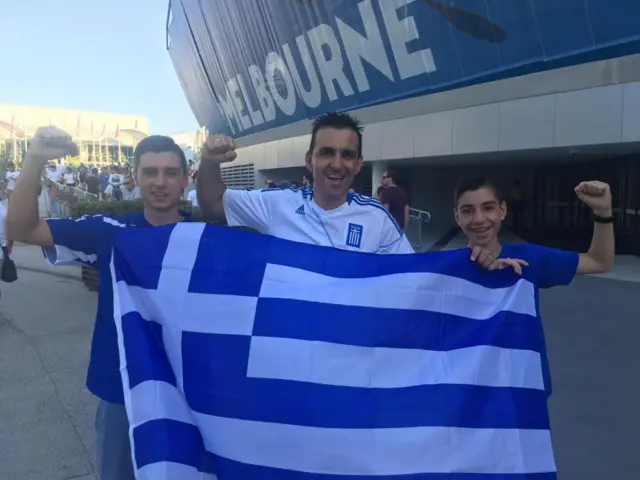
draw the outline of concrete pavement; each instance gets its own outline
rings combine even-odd
[[[27,271],[19,267],[19,280],[11,284],[0,284],[2,295],[0,302],[0,480],[62,480],[73,479],[94,480],[93,415],[96,401],[84,386],[97,295],[88,291],[79,280]]]
[[[84,385],[97,294],[88,291],[77,279],[19,269],[20,280],[12,284],[0,284],[2,295],[0,302],[0,480],[94,480],[93,420],[95,401]],[[640,357],[637,341],[640,336],[638,283],[591,277],[577,279],[571,286],[542,292],[541,303],[546,331],[554,388],[550,406],[556,455],[561,480],[635,480],[640,472],[640,457],[637,453],[638,441],[635,436],[640,429],[640,384],[637,373]],[[31,247],[17,247],[15,256],[18,266],[24,261],[34,268],[43,266],[40,253]]]

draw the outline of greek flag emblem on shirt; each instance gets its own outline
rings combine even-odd
[[[358,224],[349,223],[347,233],[346,245],[350,247],[361,248],[362,237],[363,231],[363,226]]]

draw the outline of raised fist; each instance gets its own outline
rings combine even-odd
[[[234,140],[224,135],[210,135],[204,144],[201,154],[201,162],[205,162],[218,163],[218,164],[230,162],[236,159],[237,155],[235,151],[236,146]]]
[[[600,216],[607,217],[612,214],[612,199],[610,187],[607,183],[598,181],[586,181],[579,184],[574,189],[578,198],[592,209],[595,214]]]
[[[71,136],[62,130],[53,126],[39,128],[35,133],[31,141],[27,151],[27,156],[44,162],[68,156],[77,156],[79,151],[77,146],[72,140]]]

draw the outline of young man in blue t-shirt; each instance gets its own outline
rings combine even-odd
[[[507,205],[495,186],[483,176],[464,180],[455,191],[455,220],[468,239],[471,247],[483,247],[499,258],[518,258],[527,262],[527,266],[534,275],[537,287],[544,288],[569,284],[575,275],[604,273],[613,267],[615,251],[611,192],[608,184],[596,181],[582,182],[575,189],[576,196],[592,210],[594,223],[593,235],[590,248],[587,253],[577,253],[531,244],[500,244],[498,237],[502,222],[507,216]]]
[[[88,389],[100,399],[96,419],[98,469],[101,480],[133,480],[134,476],[119,361],[116,326],[113,317],[113,296],[110,264],[113,242],[120,229],[131,227],[141,228],[165,225],[189,219],[177,210],[183,191],[188,182],[187,164],[183,150],[170,138],[162,136],[148,136],[136,146],[133,163],[134,172],[144,206],[144,212],[118,216],[105,215],[85,216],[76,220],[66,218],[42,220],[39,216],[37,197],[39,183],[44,166],[51,160],[77,154],[78,149],[69,135],[55,127],[39,128],[30,144],[22,170],[9,203],[6,228],[10,239],[43,247],[46,258],[55,265],[77,262],[98,267],[100,278],[98,304],[87,382]]]
[[[575,193],[580,200],[590,207],[593,213],[594,227],[592,240],[588,252],[580,253],[545,247],[533,244],[501,244],[498,239],[499,231],[507,213],[507,205],[495,186],[485,178],[477,177],[463,181],[456,190],[454,214],[457,223],[468,238],[470,247],[481,247],[487,249],[497,258],[517,258],[525,262],[523,276],[533,284],[537,303],[539,289],[569,284],[576,275],[594,274],[603,273],[611,269],[614,263],[615,251],[611,192],[608,184],[596,181],[583,182],[575,187]],[[551,382],[541,322],[537,322],[541,341],[541,358],[546,394],[551,395]]]

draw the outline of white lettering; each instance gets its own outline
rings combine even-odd
[[[245,106],[242,98],[237,79],[237,77],[232,77],[227,83],[228,88],[231,94],[231,98],[233,102],[235,109],[238,114],[240,121],[241,129],[244,130],[251,128],[252,124],[250,119],[246,112]]]
[[[401,79],[406,79],[419,75],[432,72],[436,70],[435,64],[431,50],[429,48],[419,51],[409,54],[406,43],[419,38],[416,26],[413,17],[406,15],[401,21],[397,11],[416,0],[379,0],[379,5],[381,9],[393,52]]]
[[[282,45],[284,56],[296,86],[297,90],[306,106],[310,108],[314,108],[321,104],[322,94],[319,78],[311,57],[307,44],[305,36],[302,35],[296,38],[296,42],[302,61],[304,71],[306,71],[310,86],[308,91],[305,89],[297,66],[293,58],[289,44]]]
[[[238,83],[246,104],[248,108],[250,117],[252,122],[254,126],[260,125],[264,123],[264,119],[260,109],[254,109],[249,95],[245,83],[244,78],[240,75],[237,76]]]
[[[266,61],[265,72],[272,96],[275,102],[283,113],[290,116],[294,114],[296,109],[296,90],[290,73],[285,63],[278,53],[274,52],[270,52],[267,56]],[[279,72],[281,81],[276,81],[276,72]],[[286,88],[286,95],[281,92],[282,88],[278,86]]]
[[[258,99],[265,121],[268,122],[273,121],[276,117],[276,113],[274,101],[266,87],[263,72],[255,65],[250,65],[248,69],[254,90]]]
[[[352,70],[359,92],[370,90],[370,84],[363,67],[362,58],[373,66],[390,80],[394,80],[390,63],[386,55],[380,29],[370,0],[365,0],[358,5],[365,29],[366,36],[362,36],[355,30],[336,17],[337,26],[345,48],[345,52]]]
[[[242,128],[237,111],[235,109],[231,95],[225,85],[216,92],[223,112],[227,120],[227,122],[233,134],[235,134],[237,130],[242,130]]]
[[[336,91],[333,84],[334,79],[338,83],[344,95],[349,96],[355,94],[343,70],[344,66],[339,44],[331,27],[325,24],[321,24],[309,31],[308,35],[314,55],[328,95],[329,99],[333,101],[338,98]],[[329,50],[329,56],[326,57],[322,48],[323,44],[327,46]]]

